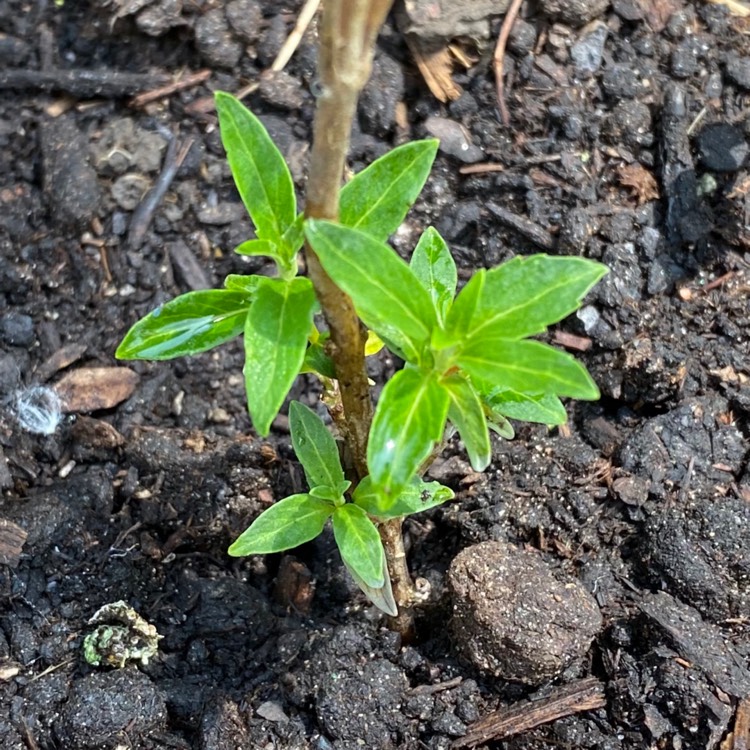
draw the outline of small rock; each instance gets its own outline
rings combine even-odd
[[[223,10],[216,8],[207,12],[200,17],[195,26],[195,40],[199,51],[207,61],[210,64],[226,68],[234,68],[239,62],[243,52],[243,46],[233,37]]]
[[[698,59],[699,47],[696,41],[693,37],[688,37],[674,47],[671,55],[670,64],[670,70],[674,78],[683,79],[687,79],[697,72],[699,65]]]
[[[161,1],[144,9],[136,18],[136,25],[138,29],[151,36],[157,37],[163,35],[173,28],[186,25],[183,15],[183,0],[159,0]]]
[[[600,22],[595,24],[585,32],[571,48],[571,58],[579,75],[592,75],[598,71],[602,64],[605,43],[609,34],[609,30],[606,24]]]
[[[474,163],[484,158],[484,151],[472,144],[468,133],[459,123],[443,117],[431,116],[424,122],[425,128],[430,135],[439,139],[441,151],[465,163]]]
[[[500,678],[535,685],[551,679],[583,657],[603,623],[596,602],[576,579],[561,581],[538,555],[501,542],[489,541],[464,549],[452,562],[447,580],[453,597],[453,615],[450,626],[459,650],[479,669]]]
[[[517,18],[512,28],[508,41],[508,48],[515,54],[522,56],[531,52],[535,45],[538,37],[537,30],[535,25],[521,18]]]
[[[740,169],[747,158],[750,148],[742,130],[727,123],[716,123],[705,126],[700,132],[697,138],[697,145],[703,166],[712,171],[721,172],[733,172]]]
[[[28,315],[14,311],[4,313],[0,321],[0,339],[13,346],[28,347],[34,342],[34,328],[33,319]]]
[[[124,210],[131,211],[138,206],[151,185],[150,180],[143,175],[135,173],[127,173],[116,179],[112,186],[112,196],[118,206]]]
[[[88,140],[78,129],[72,117],[64,116],[50,122],[44,121],[41,127],[42,159],[44,178],[44,188],[56,220],[65,226],[80,228],[87,225],[96,214],[102,197],[96,174],[87,156]]]
[[[0,63],[4,66],[22,66],[29,56],[31,52],[31,48],[29,44],[21,38],[2,33],[0,33]]]
[[[639,90],[639,77],[637,71],[630,65],[623,63],[615,63],[607,68],[604,72],[601,82],[604,89],[607,95],[614,99],[626,98],[630,99],[636,96]]]
[[[746,90],[750,90],[750,57],[730,56],[726,63],[726,74],[729,79],[737,85]]]
[[[650,486],[650,482],[644,478],[632,476],[624,476],[613,480],[612,488],[616,496],[623,502],[628,505],[637,506],[641,506],[647,501]]]
[[[215,226],[221,226],[235,223],[245,218],[246,212],[242,203],[228,203],[224,202],[216,205],[203,205],[198,208],[196,215],[199,223]]]
[[[277,71],[261,76],[258,92],[260,97],[269,104],[278,108],[288,110],[300,109],[304,100],[302,94],[300,81],[285,71]]]
[[[638,0],[613,0],[612,5],[615,12],[621,19],[628,21],[638,21],[643,19],[645,14],[643,4]]]
[[[275,701],[266,701],[256,708],[256,713],[262,718],[275,723],[283,723],[289,721],[289,718],[284,711],[281,704]]]
[[[163,696],[147,676],[132,668],[95,674],[75,681],[71,696],[65,705],[57,729],[63,745],[70,750],[98,750],[115,747],[125,737],[123,733],[126,727],[128,742],[135,746],[139,746],[139,740],[146,735],[163,728],[166,721],[167,713]]]
[[[225,14],[233,31],[245,44],[252,44],[258,38],[260,26],[263,16],[261,7],[257,0],[232,0],[226,5]]]
[[[542,4],[545,14],[575,27],[583,26],[603,14],[610,4],[610,0],[546,0]]]

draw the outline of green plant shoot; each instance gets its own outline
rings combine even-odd
[[[597,399],[600,393],[585,367],[568,354],[532,338],[579,308],[584,296],[608,270],[601,264],[577,257],[519,256],[495,268],[478,270],[458,294],[456,267],[447,244],[434,228],[426,228],[407,264],[386,243],[422,190],[437,151],[437,140],[416,141],[393,149],[354,177],[340,192],[340,223],[305,218],[298,213],[292,175],[259,119],[228,93],[215,95],[222,139],[237,190],[254,224],[256,236],[236,247],[238,255],[267,255],[276,265],[275,277],[231,274],[221,289],[191,292],[172,299],[133,325],[116,351],[117,358],[161,360],[198,354],[241,335],[245,353],[244,375],[249,413],[258,434],[267,435],[298,374],[313,372],[326,382],[336,378],[335,368],[327,352],[328,333],[316,323],[319,309],[311,281],[298,274],[298,255],[306,239],[335,285],[352,298],[359,316],[370,331],[368,354],[384,344],[406,364],[383,388],[370,431],[367,452],[368,474],[351,493],[333,437],[317,415],[294,401],[289,410],[293,446],[305,472],[310,491],[282,499],[260,515],[229,549],[231,555],[264,554],[294,548],[320,535],[329,519],[345,566],[368,597],[389,615],[396,611],[377,525],[384,520],[410,515],[453,498],[451,489],[421,480],[421,470],[440,447],[449,424],[459,432],[473,469],[483,471],[492,459],[491,431],[507,439],[514,437],[510,419],[553,425],[564,424],[567,415],[560,398]]]

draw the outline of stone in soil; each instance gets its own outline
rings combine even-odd
[[[450,625],[457,649],[479,669],[502,679],[533,685],[550,680],[583,658],[602,625],[602,618],[595,600],[577,580],[557,577],[538,555],[501,542],[489,541],[464,549],[451,564],[448,580],[453,599],[453,615]]]
[[[195,34],[196,44],[200,52],[209,64],[231,69],[239,63],[243,50],[242,44],[237,41],[231,31],[223,9],[216,8],[209,11],[200,16],[195,27]]]
[[[600,16],[610,4],[610,0],[546,0],[540,4],[545,14],[576,27],[582,26]]]
[[[701,130],[697,138],[697,146],[701,159],[702,165],[707,169],[718,172],[733,172],[740,169],[747,158],[750,148],[743,132],[740,128],[726,123],[715,123],[706,126]]]
[[[57,729],[58,738],[68,750],[107,750],[120,746],[126,739],[129,744],[137,746],[140,738],[160,729],[164,726],[167,716],[166,706],[162,694],[146,675],[136,670],[127,669],[89,675],[75,682],[70,699],[65,705]]]

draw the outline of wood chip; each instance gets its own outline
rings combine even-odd
[[[603,683],[595,678],[588,678],[577,682],[557,688],[548,695],[539,699],[519,703],[492,713],[480,719],[469,727],[467,734],[453,742],[452,748],[472,747],[493,740],[497,740],[524,732],[535,727],[579,712],[597,709],[606,705]]]
[[[631,164],[620,165],[617,169],[618,178],[621,185],[632,189],[638,204],[640,205],[651,200],[658,199],[660,194],[656,180],[653,174],[639,163],[636,162]]]
[[[61,370],[64,369],[79,360],[86,353],[88,346],[82,343],[73,343],[64,346],[53,353],[38,369],[36,373],[36,379],[40,382],[44,382]]]
[[[131,396],[139,380],[137,373],[125,367],[101,367],[97,368],[83,368],[75,370],[64,376],[53,388],[61,400],[63,412],[91,412],[114,407]]]
[[[17,567],[22,549],[27,537],[27,532],[22,528],[16,524],[5,519],[0,519],[0,564],[7,565],[12,568]]]
[[[437,47],[428,45],[422,40],[412,34],[405,34],[407,44],[427,85],[434,96],[443,103],[456,100],[461,96],[462,90],[452,79],[453,60],[447,45]]]

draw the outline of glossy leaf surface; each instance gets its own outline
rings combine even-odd
[[[356,175],[342,188],[340,196],[340,221],[343,225],[358,229],[376,239],[384,241],[398,229],[406,214],[418,196],[429,174],[438,146],[438,140],[431,139],[406,143],[385,154]]]
[[[386,385],[381,394],[374,417],[369,439],[367,457],[373,484],[393,502],[413,478],[422,463],[441,439],[446,421],[449,401],[447,392],[438,382],[435,372],[405,369],[397,373]]]
[[[472,377],[489,384],[527,393],[545,393],[585,400],[594,400],[600,397],[598,388],[584,367],[570,355],[539,342],[527,340],[513,341],[502,339],[471,339],[463,349],[455,362]]]
[[[305,494],[297,494],[283,499],[264,511],[237,539],[229,548],[228,553],[233,556],[243,556],[278,552],[296,547],[317,537],[322,531],[327,519],[333,514],[334,508],[333,503]]]
[[[454,492],[449,488],[442,485],[438,482],[426,482],[416,479],[406,486],[395,501],[384,497],[368,476],[361,481],[354,493],[353,502],[372,516],[385,519],[411,515],[437,506],[455,497]]]
[[[478,472],[485,471],[491,460],[491,447],[488,427],[482,403],[478,395],[470,383],[463,377],[456,374],[443,379],[442,383],[448,393],[450,400],[448,415],[449,419],[457,429],[466,448],[472,468]]]
[[[518,339],[544,332],[548,326],[559,321],[578,308],[583,297],[607,272],[607,268],[600,263],[576,257],[553,257],[540,254],[526,257],[517,257],[486,272],[482,290],[477,299],[468,327],[461,329],[472,336]]]
[[[312,286],[308,279],[300,277],[287,281],[268,279],[258,287],[256,296],[246,320],[244,341],[245,345],[245,362],[244,373],[249,410],[256,430],[263,436],[267,435],[271,425],[302,366],[316,302]]]
[[[428,293],[420,283],[408,266],[391,248],[361,232],[326,221],[308,220],[305,226],[306,236],[326,271],[337,285],[352,298],[359,314],[365,324],[386,341],[392,341],[411,361],[415,361],[437,323],[437,317]]]
[[[247,293],[228,289],[194,291],[180,296],[164,304],[136,323],[128,332],[114,355],[119,359],[136,359],[165,360],[206,351],[242,333],[251,303]]]
[[[292,443],[297,457],[302,464],[309,487],[313,488],[322,485],[337,489],[345,480],[336,443],[328,428],[314,412],[300,402],[294,401],[289,405],[289,420]]]
[[[446,243],[434,228],[429,227],[421,236],[410,262],[410,267],[419,281],[428,292],[432,300],[439,320],[444,321],[456,293],[457,279],[457,272],[454,260]]]
[[[283,235],[296,220],[296,201],[292,177],[282,155],[271,139],[261,121],[233,96],[224,92],[217,92],[215,96],[221,136],[235,183],[245,206],[255,226],[258,238],[276,243],[281,249]]]
[[[369,586],[375,588],[382,587],[384,583],[383,568],[384,551],[377,528],[361,508],[351,503],[347,503],[336,508],[333,514],[332,521],[335,540],[342,557],[348,568],[352,569]]]

